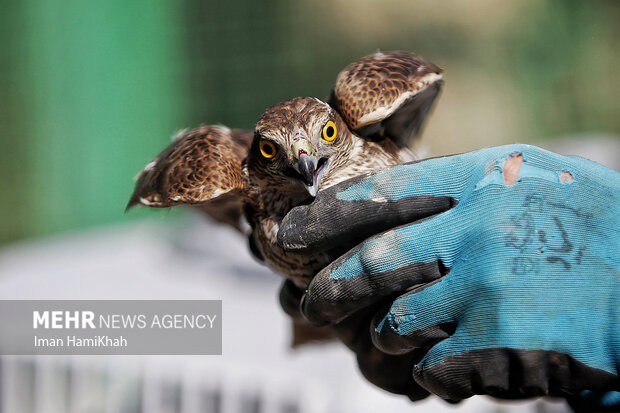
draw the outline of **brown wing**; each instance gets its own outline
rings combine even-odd
[[[151,207],[169,207],[179,205],[200,205],[201,209],[217,220],[232,225],[241,231],[240,220],[242,213],[242,193],[244,186],[242,175],[242,161],[246,157],[253,138],[253,132],[242,130],[231,130],[222,126],[203,126],[194,130],[181,132],[168,147],[139,173],[135,189],[128,204],[127,209],[139,204]]]
[[[442,69],[411,52],[396,52],[379,52],[362,58],[350,64],[339,74],[329,100],[330,105],[336,109],[351,129],[361,136],[373,140],[392,139],[400,147],[409,146],[410,141],[418,136],[429,112],[442,87]]]

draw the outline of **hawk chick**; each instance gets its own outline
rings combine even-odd
[[[167,207],[177,205],[196,205],[216,219],[243,230],[238,218],[245,217],[251,228],[249,234],[251,249],[273,270],[291,279],[300,287],[305,287],[312,277],[330,261],[324,254],[307,254],[285,251],[277,244],[277,232],[281,220],[294,206],[311,201],[318,191],[355,176],[413,160],[414,156],[408,148],[410,141],[418,135],[425,119],[442,86],[441,69],[414,54],[405,52],[371,54],[347,66],[339,75],[327,103],[315,98],[297,98],[280,103],[266,110],[259,120],[253,133],[219,126],[205,126],[179,134],[172,144],[140,173],[128,207],[139,204],[155,207]]]

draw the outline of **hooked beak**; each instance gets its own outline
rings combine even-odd
[[[316,196],[322,175],[324,169],[328,162],[327,158],[319,158],[302,153],[299,157],[297,164],[294,165],[294,169],[299,173],[299,178],[304,185],[309,194],[313,197]]]

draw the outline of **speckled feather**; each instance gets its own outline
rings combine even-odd
[[[167,207],[182,204],[201,204],[230,191],[243,189],[241,170],[242,161],[245,157],[253,135],[251,131],[233,130],[223,126],[204,126],[190,131],[182,131],[175,136],[171,144],[139,173],[136,188],[128,204],[128,208],[141,203],[153,207]]]
[[[390,138],[402,146],[408,144],[411,138],[417,136],[430,109],[442,86],[442,69],[419,56],[409,52],[400,52],[379,52],[362,58],[348,65],[338,76],[330,97],[329,102],[341,115],[352,130],[365,135],[364,127],[388,121],[398,110],[411,111],[407,115],[407,121],[413,122],[406,131],[398,131],[399,135],[407,134],[413,136],[385,136],[381,134],[376,139]],[[406,104],[419,95],[432,85],[432,90],[426,91],[420,104],[413,104],[406,110]],[[371,134],[375,128],[370,128]],[[402,118],[397,122],[403,122]]]
[[[127,209],[139,204],[151,207],[163,208],[178,205],[197,205],[218,221],[231,225],[242,232],[243,228],[239,218],[242,205],[239,193],[245,189],[242,174],[242,164],[252,140],[253,135],[252,131],[242,130],[232,130],[223,126],[203,126],[190,131],[183,130],[173,138],[173,142],[138,174],[136,186],[128,204]]]

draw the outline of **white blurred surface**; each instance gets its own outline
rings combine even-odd
[[[540,146],[551,151],[567,155],[577,155],[592,160],[617,171],[620,171],[620,137],[611,135],[585,134],[551,140]]]

